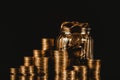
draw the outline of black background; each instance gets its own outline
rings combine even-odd
[[[14,13],[14,14],[7,17],[6,16],[1,20],[5,21],[5,24],[0,24],[2,37],[0,39],[2,40],[1,43],[0,61],[0,77],[2,77],[2,79],[0,80],[9,80],[9,68],[12,67],[18,67],[23,64],[23,57],[26,56],[32,56],[32,50],[40,47],[40,39],[44,37],[51,37],[56,38],[60,31],[59,31],[61,23],[65,21],[73,21],[88,22],[90,26],[92,29],[92,34],[94,41],[94,55],[96,59],[101,59],[102,63],[101,72],[101,80],[117,80],[119,71],[119,47],[117,47],[117,46],[119,42],[118,37],[119,39],[119,31],[117,28],[119,25],[119,20],[117,20],[119,12],[118,14],[117,10],[118,12],[117,6],[112,7],[112,3],[104,2],[84,2],[86,3],[82,2],[77,4],[71,5],[67,5],[68,3],[65,5],[60,4],[58,8],[57,3],[55,6],[51,7],[51,5],[43,8],[40,7],[37,11],[33,11],[34,15],[30,15],[29,13],[33,12],[29,10],[27,13],[27,9],[20,11],[22,10],[16,10],[19,12]]]

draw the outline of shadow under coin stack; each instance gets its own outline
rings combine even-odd
[[[10,68],[10,80],[100,80],[101,62],[101,60],[99,59],[94,59],[93,56],[93,48],[90,47],[93,46],[93,45],[91,41],[92,38],[90,37],[89,32],[90,31],[86,32],[84,31],[88,29],[86,28],[88,27],[83,27],[84,23],[74,22],[64,22],[64,24],[66,24],[70,23],[69,27],[63,25],[61,28],[64,28],[64,31],[63,30],[61,38],[60,36],[58,41],[54,39],[55,38],[41,38],[40,43],[40,49],[33,49],[33,56],[24,56],[23,59],[23,64],[18,67],[16,67]],[[71,27],[78,26],[78,28],[82,28],[82,32],[80,33],[72,33],[70,32],[71,30],[70,25],[72,25]],[[55,41],[57,41],[58,44],[59,42],[59,45],[55,45]],[[87,24],[85,23],[85,26],[89,24]],[[65,34],[63,33],[63,32],[65,32]],[[72,40],[72,45],[71,43]],[[76,50],[77,47],[77,52]],[[80,60],[83,59],[85,60]],[[77,35],[77,39],[76,37]],[[77,41],[79,42],[76,42]],[[60,48],[59,46],[60,45]],[[83,54],[85,55],[82,55]]]

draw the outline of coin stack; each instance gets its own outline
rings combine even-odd
[[[10,75],[10,80],[17,80],[18,78],[18,76],[16,75]]]
[[[50,58],[46,57],[39,57],[35,58],[35,61],[34,62],[38,72],[38,74],[42,72],[42,73],[47,74],[48,74],[48,59]]]
[[[19,73],[18,74],[19,70],[18,68],[10,68],[10,80],[17,80],[18,78],[18,76],[17,76]]]
[[[18,74],[18,68],[10,68],[10,73],[11,75],[15,75]]]
[[[60,80],[61,77],[59,75],[55,75],[54,78],[54,80]]]
[[[52,38],[42,38],[41,41],[41,49],[44,50],[52,50],[54,47],[54,39]]]
[[[76,78],[75,76],[76,80],[87,80],[87,67],[85,66],[73,66],[74,70],[76,74]]]
[[[53,79],[49,79],[45,77],[47,76],[37,76],[36,79],[33,80],[51,80]]]
[[[21,65],[19,69],[20,74],[25,76],[29,75],[27,76],[34,76],[35,74],[35,69],[33,65],[31,66],[27,66]]]
[[[61,74],[57,75],[59,74],[55,74],[54,79],[55,80],[76,80],[76,74],[74,70],[63,70],[65,71],[61,72]]]
[[[65,71],[61,72],[61,74],[55,74],[54,79],[55,80],[68,80],[68,74],[67,70],[63,70]]]
[[[41,49],[34,49],[33,52],[34,64],[36,68],[37,72],[37,74],[42,75],[40,76],[44,76],[44,79],[47,79],[48,78],[48,74],[51,70],[51,68],[50,67],[54,65],[51,65],[52,59],[51,61],[52,57],[52,50],[54,47],[54,39],[52,38],[42,38],[41,41]]]
[[[93,60],[88,60],[88,66],[89,78],[93,79],[91,80],[97,80],[95,79],[99,80],[100,79],[100,75],[101,65],[101,60],[100,59],[97,59]]]
[[[43,50],[34,49],[33,52],[33,57],[35,58],[40,57],[44,57],[45,55],[45,51]]]
[[[54,68],[55,74],[60,75],[58,74],[62,74],[60,73],[67,70],[68,62],[68,55],[67,51],[64,51],[54,50]]]
[[[61,75],[61,80],[67,80],[68,74],[67,70],[64,70],[62,71],[60,77]]]
[[[29,66],[33,65],[33,58],[34,57],[26,56],[24,58],[24,66]]]
[[[54,51],[50,50],[46,50],[34,49],[33,52],[33,58],[40,57],[48,57],[52,58],[53,57],[53,53],[52,52]]]
[[[67,79],[68,80],[76,80],[76,74],[74,70],[68,70],[67,76],[68,74]]]

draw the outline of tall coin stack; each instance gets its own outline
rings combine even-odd
[[[63,74],[61,73],[67,70],[68,62],[68,55],[67,51],[63,51],[55,50],[54,53],[54,70],[56,75],[58,75]]]
[[[60,50],[54,50],[54,71],[55,75],[54,73],[55,77],[55,80],[67,80],[67,74],[68,60],[68,53],[65,49],[64,51]]]

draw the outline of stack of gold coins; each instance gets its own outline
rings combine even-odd
[[[81,80],[87,80],[87,67],[85,66],[73,66],[74,70],[76,73],[76,79]]]
[[[10,80],[17,80],[18,78],[19,73],[19,69],[17,68],[10,68]]]
[[[18,75],[19,71],[19,69],[17,68],[10,68],[10,74],[13,75]]]
[[[60,75],[55,75],[54,78],[54,80],[60,80],[61,76],[60,78]]]
[[[19,75],[19,80],[27,80],[28,78],[28,76],[24,76],[26,75],[22,76],[24,75],[20,76]]]
[[[90,78],[94,78],[99,79],[100,77],[101,65],[101,60],[99,59],[94,60],[90,59],[89,61],[88,59],[88,66],[89,76]]]
[[[54,79],[55,80],[69,80],[67,78],[67,74],[64,70],[63,72],[60,73],[62,74],[55,74]]]
[[[67,70],[63,70],[60,75],[61,76],[61,80],[67,80],[68,75]]]
[[[45,76],[36,76],[36,79],[34,80],[49,80],[48,77],[48,75],[43,75]],[[50,80],[52,80],[51,78]]]
[[[21,75],[23,76],[19,76],[19,80],[27,80],[28,78],[28,77],[24,75],[25,76]]]
[[[29,66],[33,65],[33,57],[25,56],[24,59],[24,66]]]
[[[22,65],[21,67],[20,65],[19,72],[20,74],[25,76],[29,75],[34,76],[35,74],[35,69],[33,65],[31,66],[26,66]]]
[[[68,80],[75,80],[76,78],[76,74],[74,70],[68,70],[67,76],[68,74],[67,79]]]
[[[36,80],[35,76],[28,76],[28,80]]]
[[[54,68],[55,74],[61,74],[61,72],[65,71],[67,69],[68,63],[68,55],[67,51],[64,51],[54,50]]]
[[[101,76],[99,75],[95,75],[95,77],[92,77],[91,80],[101,80]]]
[[[10,75],[10,80],[18,80],[18,76],[16,75]]]
[[[54,39],[52,38],[42,38],[41,41],[41,49],[44,50],[50,50],[54,48]]]
[[[33,56],[34,58],[39,57],[52,57],[53,53],[52,55],[52,50],[39,50],[35,49],[34,51],[33,49]]]
[[[41,50],[34,49],[33,52],[33,56],[34,58],[39,57],[43,57],[44,55],[43,51]]]
[[[55,74],[59,74],[60,72],[60,65],[59,62],[60,64],[59,57],[59,51],[54,51],[54,64]]]
[[[37,72],[38,74],[43,73],[48,74],[48,59],[50,58],[46,57],[36,57],[34,61],[34,65],[36,66],[37,70]]]

